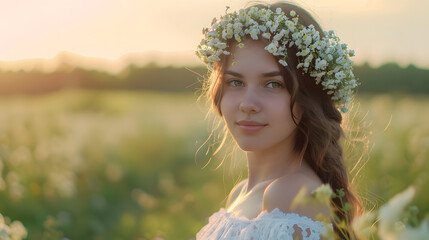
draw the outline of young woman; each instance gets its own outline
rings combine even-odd
[[[344,189],[343,200],[352,206],[348,213],[337,212],[339,218],[349,223],[361,210],[361,203],[351,191],[339,141],[344,132],[341,127],[342,113],[347,112],[346,105],[358,84],[352,72],[352,61],[348,58],[354,54],[352,50],[347,50],[347,45],[340,43],[333,31],[324,32],[319,25],[309,13],[297,5],[289,2],[280,2],[270,5],[260,4],[232,13],[227,13],[218,20],[214,19],[210,28],[203,28],[204,38],[199,45],[196,53],[212,72],[205,84],[205,93],[217,113],[225,122],[228,130],[237,144],[247,155],[248,177],[234,187],[229,195],[226,206],[210,216],[208,224],[197,233],[197,240],[212,239],[319,239],[325,225],[315,219],[320,212],[327,216],[330,210],[324,205],[301,206],[291,209],[292,201],[303,186],[310,192],[327,183],[333,189]],[[336,199],[330,203],[335,207],[342,208],[340,201]],[[338,232],[337,227],[331,224],[334,230]]]

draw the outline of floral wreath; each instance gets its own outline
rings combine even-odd
[[[331,97],[332,101],[341,106],[340,109],[344,114],[349,111],[344,105],[350,101],[350,95],[354,94],[354,89],[360,84],[355,77],[352,71],[352,62],[349,57],[354,56],[354,50],[347,50],[347,44],[341,43],[339,38],[335,34],[332,29],[328,32],[324,31],[324,36],[320,37],[319,33],[312,24],[306,27],[302,24],[298,24],[298,16],[294,10],[290,11],[291,20],[288,18],[281,8],[277,8],[274,13],[268,4],[268,9],[253,7],[247,10],[241,8],[239,12],[227,13],[229,6],[226,10],[226,15],[220,17],[219,21],[214,17],[210,28],[203,28],[204,37],[198,46],[196,52],[197,56],[212,70],[214,61],[220,61],[220,54],[228,55],[232,54],[225,50],[227,47],[227,40],[234,38],[239,43],[238,47],[243,48],[244,44],[240,42],[249,34],[253,40],[258,40],[259,35],[271,41],[264,49],[276,56],[283,56],[278,62],[284,66],[287,66],[287,44],[289,48],[295,45],[298,50],[296,54],[299,58],[297,68],[303,68],[303,74],[309,71],[311,77],[315,77],[316,84],[320,83]],[[234,59],[232,65],[237,64]]]

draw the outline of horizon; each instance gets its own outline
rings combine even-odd
[[[154,63],[161,67],[167,66],[182,67],[186,67],[205,66],[191,51],[164,52],[154,50],[140,53],[129,53],[115,59],[103,58],[80,55],[72,52],[64,51],[60,52],[52,58],[40,58],[26,59],[14,61],[0,61],[0,71],[11,71],[15,72],[20,71],[39,71],[47,73],[56,71],[60,68],[63,68],[68,66],[72,68],[81,68],[91,70],[98,70],[108,72],[112,74],[118,74],[125,68],[130,65],[144,66],[151,63]],[[387,61],[375,64],[368,60],[354,63],[355,66],[360,66],[367,64],[372,68],[378,68],[386,64],[397,64],[400,68],[405,68],[411,65],[421,69],[429,69],[428,67],[424,67],[412,62],[406,63],[402,63],[394,61]]]

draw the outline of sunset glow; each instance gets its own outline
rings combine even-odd
[[[187,0],[183,1],[168,0],[160,2],[154,1],[124,0],[126,1],[101,0],[85,1],[81,0],[69,1],[57,1],[53,0],[33,1],[16,0],[18,1],[1,1],[3,6],[0,10],[0,61],[5,62],[39,58],[49,59],[64,51],[84,56],[114,60],[130,53],[140,53],[150,51],[172,52],[185,51],[190,57],[201,38],[201,29],[210,23],[212,18],[224,14],[226,4],[233,10],[243,7],[248,1],[219,0],[213,1]],[[368,61],[375,65],[388,61],[396,61],[403,65],[413,62],[422,67],[429,67],[429,48],[414,43],[421,39],[429,39],[429,31],[422,31],[422,23],[429,22],[429,15],[425,14],[429,7],[429,2],[421,0],[398,0],[394,1],[380,0],[327,0],[321,1],[313,0],[295,2],[310,10],[325,28],[335,30],[340,38],[356,51],[355,63]]]

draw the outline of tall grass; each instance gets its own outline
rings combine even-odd
[[[221,160],[215,157],[211,162],[205,154],[208,144],[203,145],[210,131],[210,123],[205,119],[206,107],[196,101],[196,95],[187,93],[174,94],[170,93],[119,91],[94,92],[73,90],[40,96],[19,96],[0,99],[0,212],[11,219],[21,221],[28,231],[28,239],[152,239],[158,236],[167,239],[187,239],[195,237],[196,232],[206,223],[207,217],[225,204],[226,195],[241,174],[245,174],[245,162],[231,173],[228,163],[224,164],[225,169],[215,170]],[[367,133],[370,144],[368,155],[360,165],[356,180],[359,192],[367,208],[377,208],[391,197],[411,184],[417,185],[417,195],[413,203],[418,206],[421,219],[429,210],[429,196],[422,187],[428,183],[429,131],[429,96],[363,95],[356,100],[360,103],[354,120],[363,127],[362,133]],[[355,162],[349,162],[350,168]]]

